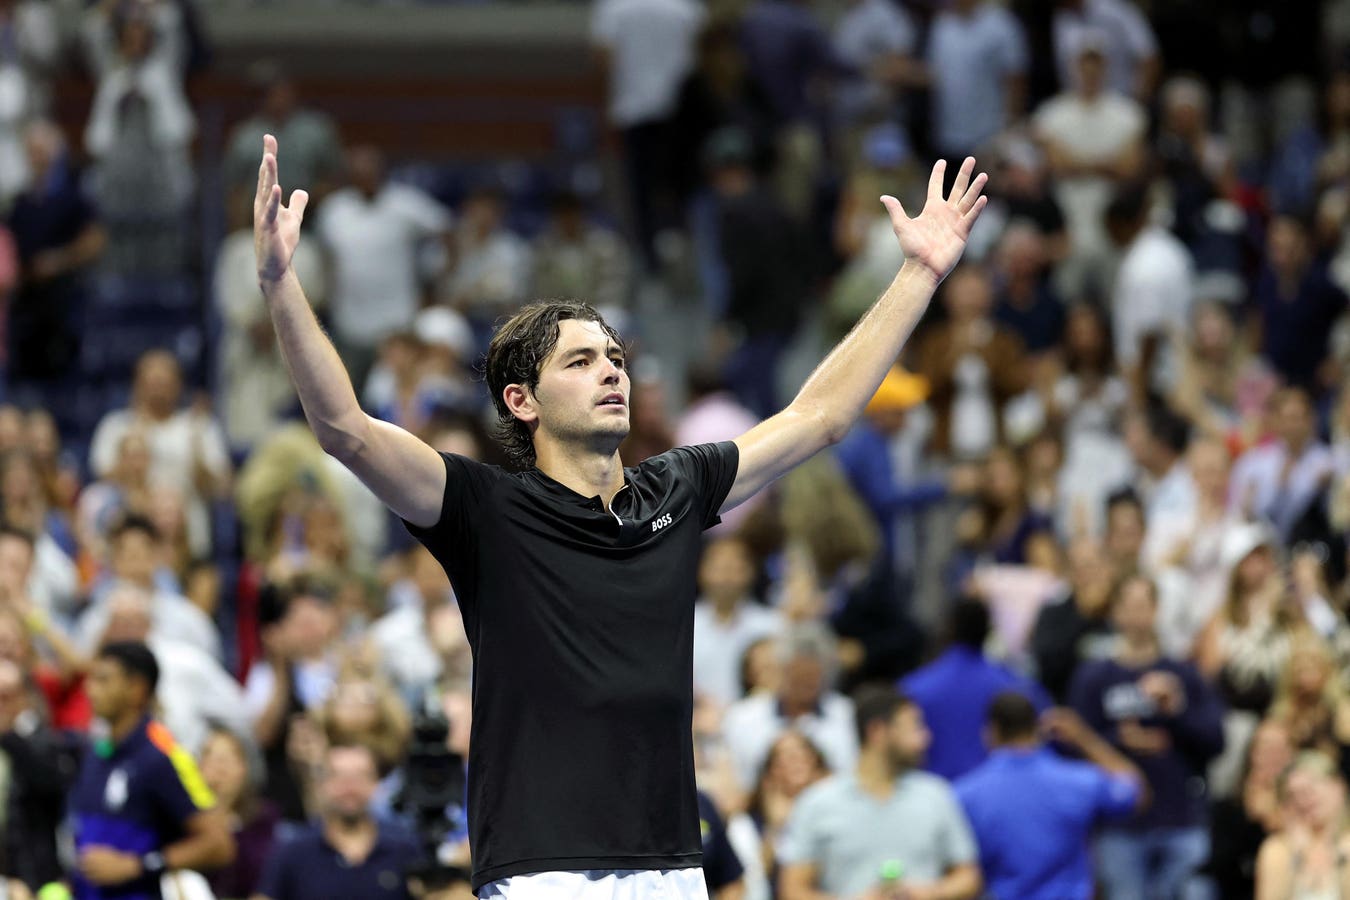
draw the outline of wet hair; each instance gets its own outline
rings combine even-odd
[[[533,393],[538,385],[543,363],[556,348],[560,333],[560,322],[568,320],[598,323],[609,337],[623,349],[627,349],[617,331],[609,325],[595,308],[582,301],[558,298],[527,305],[500,326],[492,337],[485,360],[485,376],[497,416],[492,434],[502,445],[511,462],[522,468],[534,467],[536,459],[532,433],[528,424],[516,418],[507,407],[503,394],[507,385],[520,384]]]

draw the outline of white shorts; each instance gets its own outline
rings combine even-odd
[[[485,884],[477,895],[480,900],[595,900],[709,900],[702,868],[686,868],[669,870],[592,870],[571,872],[561,871],[514,876]]]

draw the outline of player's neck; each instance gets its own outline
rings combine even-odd
[[[541,472],[584,497],[600,497],[608,510],[612,498],[624,485],[623,467],[617,449],[609,453],[585,451],[545,444],[536,446],[537,457],[536,466]]]

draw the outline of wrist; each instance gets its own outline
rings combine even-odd
[[[904,261],[897,277],[917,282],[934,291],[943,279],[945,273],[940,273],[914,259],[910,258]]]
[[[140,871],[137,877],[147,876],[156,877],[162,874],[167,867],[165,859],[162,853],[158,851],[152,851],[141,856],[137,860]]]

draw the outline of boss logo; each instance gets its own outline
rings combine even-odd
[[[652,522],[652,531],[655,532],[671,524],[672,520],[672,515],[668,513],[659,517]]]

